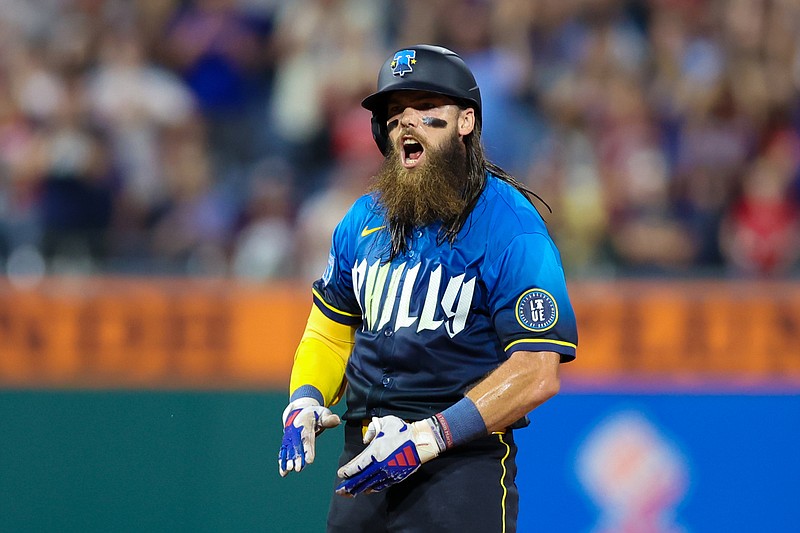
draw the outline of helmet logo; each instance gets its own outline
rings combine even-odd
[[[395,54],[390,65],[394,76],[403,77],[405,74],[413,71],[412,65],[416,63],[415,54],[416,56],[416,50],[401,50]]]

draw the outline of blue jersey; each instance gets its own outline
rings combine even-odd
[[[328,266],[322,278],[313,284],[314,302],[325,315],[340,323],[359,326],[345,375],[348,383],[346,419],[356,420],[392,414],[411,421],[429,417],[462,399],[468,388],[509,358],[517,350],[558,352],[563,363],[575,359],[577,330],[558,250],[548,234],[542,218],[526,198],[510,184],[490,175],[484,190],[453,244],[438,242],[440,223],[414,229],[407,252],[388,263],[389,249],[388,222],[370,194],[358,199],[334,231]]]

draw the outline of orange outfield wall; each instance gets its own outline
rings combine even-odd
[[[311,306],[310,288],[295,284],[253,284],[223,280],[78,278],[74,279],[49,279],[27,290],[0,281],[0,387],[107,388],[284,388],[287,383],[293,354]],[[784,282],[700,281],[635,281],[581,282],[569,283],[579,327],[578,359],[563,368],[566,382],[590,384],[635,380],[690,384],[718,380],[755,385],[779,382],[800,388],[800,283]]]

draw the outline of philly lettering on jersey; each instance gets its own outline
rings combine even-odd
[[[535,208],[514,188],[492,176],[454,244],[438,242],[439,225],[415,229],[409,240],[409,252],[388,262],[388,226],[373,198],[367,195],[358,200],[334,231],[328,267],[313,288],[315,305],[328,317],[340,323],[358,326],[354,349],[345,373],[348,383],[346,420],[393,414],[411,420],[428,417],[460,400],[468,387],[485,376],[517,350],[557,352],[565,362],[575,358],[577,339],[574,314],[568,296],[559,254]]]
[[[442,279],[443,266],[439,264],[432,270],[425,269],[426,279],[417,280],[423,263],[410,266],[408,262],[402,262],[398,265],[381,262],[378,258],[368,265],[368,259],[363,259],[354,266],[352,274],[355,294],[360,304],[365,329],[373,331],[381,330],[393,319],[393,330],[396,332],[403,328],[415,327],[417,333],[442,327],[452,337],[463,331],[470,310],[475,284],[474,276],[465,282],[465,273],[449,278],[443,286]],[[424,299],[413,298],[414,303],[422,306],[412,311],[412,296],[416,296],[415,289],[417,293],[425,293]]]

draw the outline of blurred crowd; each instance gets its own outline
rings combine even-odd
[[[332,229],[354,199],[365,190],[381,161],[361,99],[374,90],[378,68],[393,49],[422,42],[442,44],[462,54],[477,76],[483,95],[483,132],[489,158],[524,181],[548,203],[539,205],[572,276],[795,276],[800,268],[800,1],[779,0],[0,0],[0,267],[3,273],[217,275],[257,279],[316,279],[324,269]]]

